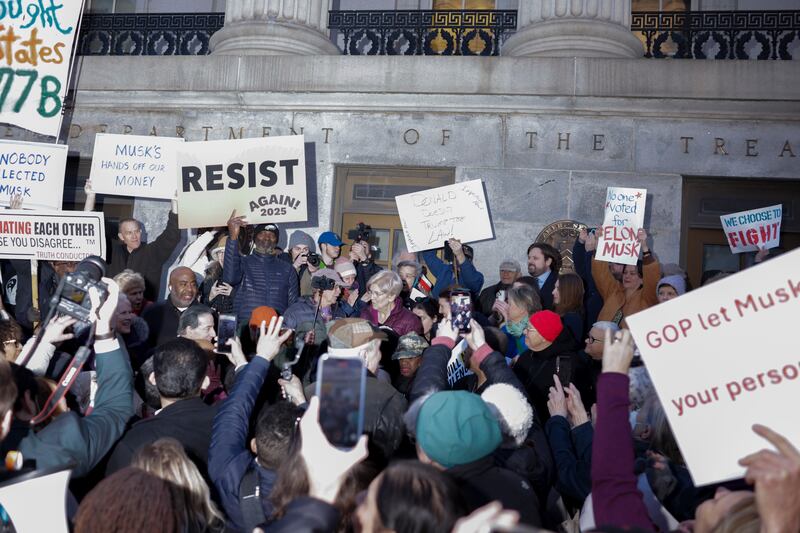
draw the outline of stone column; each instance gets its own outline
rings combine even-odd
[[[631,0],[520,0],[518,11],[518,30],[503,46],[501,54],[507,56],[546,57],[617,57],[634,58],[643,56],[643,44],[630,32],[631,16]]]
[[[327,28],[328,10],[328,0],[227,0],[224,27],[212,36],[210,42],[211,54],[230,55],[336,55],[340,53],[335,44],[330,41]]]

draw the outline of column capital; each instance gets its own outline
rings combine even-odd
[[[335,44],[330,41],[327,29],[328,9],[328,0],[226,0],[225,26],[211,37],[210,44],[212,54],[225,55],[336,55],[340,53]]]
[[[520,2],[518,12],[518,29],[503,46],[502,54],[507,56],[550,57],[621,57],[634,58],[643,56],[643,45],[631,32],[631,0],[538,0],[534,2]]]

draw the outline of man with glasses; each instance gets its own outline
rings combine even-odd
[[[608,321],[600,321],[593,324],[585,341],[585,345],[584,352],[592,359],[598,361],[602,360],[604,345],[605,331],[610,330],[613,334],[621,330],[616,323]]]

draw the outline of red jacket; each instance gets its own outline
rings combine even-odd
[[[418,317],[402,306],[402,299],[398,296],[388,318],[384,323],[380,323],[378,316],[378,311],[371,305],[362,310],[360,317],[367,320],[375,326],[387,326],[400,336],[413,332],[422,335],[423,331],[422,325]]]

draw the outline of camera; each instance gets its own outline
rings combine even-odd
[[[321,260],[320,255],[314,252],[309,252],[307,255],[307,263],[312,266],[314,267],[318,267],[320,266],[320,262]]]
[[[362,222],[359,222],[356,228],[353,230],[348,231],[347,237],[355,243],[363,241],[369,242],[370,236],[372,229],[370,225],[366,225]]]
[[[72,317],[89,324],[92,304],[89,295],[89,289],[93,287],[97,289],[101,304],[108,296],[108,286],[101,280],[106,271],[106,263],[98,256],[88,256],[77,265],[75,272],[67,273],[62,280],[58,290],[53,299],[58,299],[57,308],[58,312]]]
[[[336,283],[333,279],[323,276],[315,276],[317,277],[312,277],[311,284],[312,289],[315,290],[325,291],[334,289]]]

